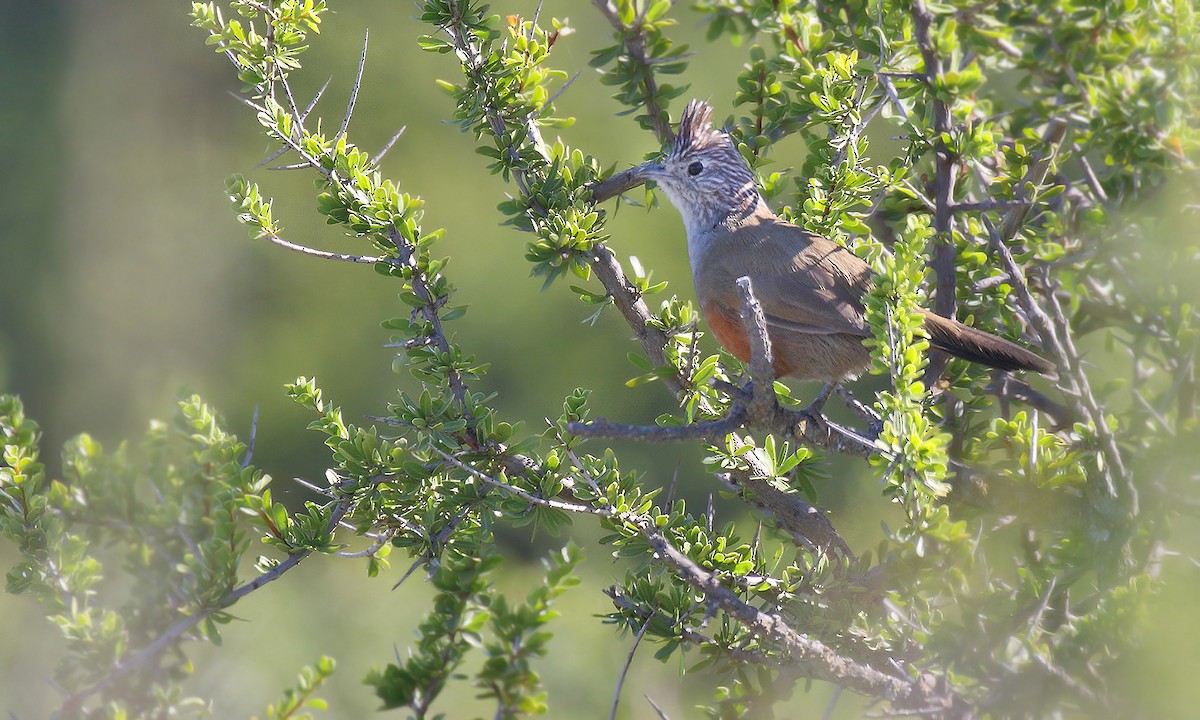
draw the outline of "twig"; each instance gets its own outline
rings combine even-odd
[[[710,602],[741,623],[751,632],[761,638],[768,638],[778,643],[800,669],[809,677],[840,684],[867,695],[886,698],[902,707],[915,706],[941,707],[946,712],[965,710],[965,702],[951,691],[939,689],[931,676],[923,676],[911,681],[893,676],[838,654],[821,642],[796,632],[778,615],[768,613],[746,603],[720,582],[715,574],[702,568],[668,542],[661,534],[644,526],[638,526],[642,536],[660,558],[672,566],[681,579],[706,595]]]
[[[612,252],[606,245],[600,244],[594,248],[591,266],[617,308],[634,332],[653,366],[658,367],[668,364],[664,349],[669,339],[666,333],[650,323],[651,315],[640,293],[628,279]],[[679,395],[685,387],[684,380],[676,375],[664,378],[664,382],[673,395]]]
[[[244,471],[251,464],[255,447],[257,428],[259,413],[259,406],[256,402],[252,416],[247,445],[247,450],[241,464],[241,467]]]
[[[395,262],[390,258],[367,256],[361,256],[323,251],[287,241],[275,234],[264,231],[262,237],[279,246],[290,250],[317,258],[342,261],[363,264],[374,264],[382,262]]]
[[[661,561],[669,565],[680,578],[705,594],[711,603],[739,621],[760,638],[776,641],[815,678],[838,682],[859,692],[903,703],[937,703],[947,708],[954,707],[963,702],[952,694],[935,691],[931,679],[921,678],[914,682],[897,678],[838,654],[820,642],[795,632],[782,618],[749,605],[721,583],[715,574],[702,568],[676,548],[647,517],[629,512],[617,513],[607,507],[595,507],[536,496],[499,479],[493,478],[437,448],[433,448],[446,462],[468,473],[479,480],[531,503],[572,512],[586,513],[614,519],[638,532]]]
[[[619,586],[614,585],[603,591],[612,601],[615,607],[635,615],[645,623],[657,618],[670,626],[672,630],[678,632],[678,638],[687,643],[717,651],[731,661],[740,664],[779,666],[783,660],[757,651],[724,646],[707,636],[681,624],[681,620],[669,617],[655,609],[646,609],[625,595]]]
[[[954,203],[950,206],[950,212],[956,213],[965,212],[983,212],[1003,210],[1008,211],[1024,207],[1027,210],[1031,203],[1027,200],[1024,199],[1015,201],[992,200],[986,201],[977,201]]]
[[[670,720],[669,716],[658,706],[650,696],[644,694],[644,697],[654,710],[660,719],[661,720]]]
[[[581,75],[581,71],[576,71],[566,82],[547,98],[543,106],[551,106],[566,92]]]
[[[908,110],[901,99],[900,99],[890,76],[883,72],[877,74],[881,86],[887,95],[890,102],[896,107],[899,112],[901,117],[906,121],[910,118]]]
[[[873,409],[855,398],[850,390],[840,383],[837,383],[834,391],[840,396],[847,407],[864,421],[872,425],[881,421],[880,415]]]
[[[347,551],[338,551],[336,554],[341,557],[348,558],[356,558],[372,556],[376,553],[396,535],[395,530],[390,532],[381,534],[372,545],[362,550],[353,552]]]
[[[843,689],[840,685],[835,685],[834,690],[821,720],[830,720],[841,696]]]
[[[1048,415],[1053,419],[1056,426],[1062,427],[1078,420],[1078,416],[1069,408],[1053,400],[1035,389],[1028,383],[1014,377],[1010,373],[997,372],[985,391],[1005,400],[1012,399],[1029,406]]]
[[[1052,118],[1048,123],[1042,137],[1042,145],[1043,151],[1036,155],[1020,182],[1017,184],[1018,204],[1009,210],[1004,219],[1002,227],[1002,237],[1006,242],[1015,236],[1028,215],[1033,206],[1032,199],[1025,197],[1025,187],[1030,186],[1037,188],[1044,180],[1067,131],[1067,122],[1060,118]]]
[[[652,618],[648,616],[644,621],[635,637],[632,645],[624,663],[619,673],[609,715],[609,720],[615,720],[621,693],[626,676],[634,658],[637,649],[648,628]]]
[[[602,509],[578,503],[572,503],[534,495],[522,489],[492,477],[464,463],[455,457],[434,446],[432,450],[452,465],[466,472],[477,479],[527,501],[534,504],[570,512],[607,516],[608,512]]]
[[[289,101],[293,113],[293,117],[298,119],[295,128],[299,130],[303,128],[303,122],[311,112],[328,87],[332,79],[332,75],[323,84],[303,111],[299,111],[296,106],[289,83],[284,78],[281,82]],[[267,165],[287,152],[290,148],[286,144],[255,165],[253,169],[257,169]]]
[[[979,293],[1000,285],[1011,282],[1011,276],[1006,272],[1002,272],[984,279],[974,284],[972,288],[974,292]]]
[[[780,410],[774,388],[775,373],[773,367],[774,359],[764,313],[753,292],[752,281],[747,275],[736,280],[740,304],[741,320],[747,335],[751,356],[747,367],[751,380],[751,395],[747,404],[748,417],[756,424],[772,424]]]
[[[1085,178],[1090,188],[1101,203],[1107,205],[1109,201],[1109,199],[1091,165],[1084,154],[1080,147],[1076,144],[1074,148],[1084,173]]]

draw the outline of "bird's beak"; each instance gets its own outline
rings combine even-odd
[[[644,163],[632,169],[631,174],[641,182],[651,180],[655,180],[664,175],[666,171],[663,163],[658,160],[652,160]]]
[[[659,160],[653,160],[615,174],[593,185],[593,201],[598,203],[652,180],[665,176],[665,167]]]

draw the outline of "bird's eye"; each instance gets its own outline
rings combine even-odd
[[[698,175],[703,171],[704,167],[702,162],[697,161],[692,163],[688,166],[687,171],[690,176],[694,176]]]

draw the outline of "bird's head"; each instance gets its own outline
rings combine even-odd
[[[726,132],[713,128],[711,120],[712,108],[703,101],[693,100],[685,108],[672,149],[661,158],[639,166],[637,176],[644,180],[654,180],[682,215],[690,237],[696,232],[703,232],[723,222],[731,215],[754,209],[761,202],[753,174]]]

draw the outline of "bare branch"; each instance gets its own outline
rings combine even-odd
[[[749,277],[740,277],[736,281],[740,303],[741,322],[746,331],[751,353],[750,361],[747,367],[751,380],[752,393],[747,406],[749,417],[757,424],[771,423],[779,412],[778,402],[774,389],[774,359],[764,313],[753,293],[752,282]]]
[[[573,422],[568,424],[568,431],[573,434],[585,437],[606,438],[658,443],[675,442],[699,439],[713,441],[721,439],[742,426],[746,418],[746,411],[744,407],[739,407],[736,412],[732,410],[728,416],[719,420],[680,426],[648,426],[611,423],[601,418],[585,423]]]

